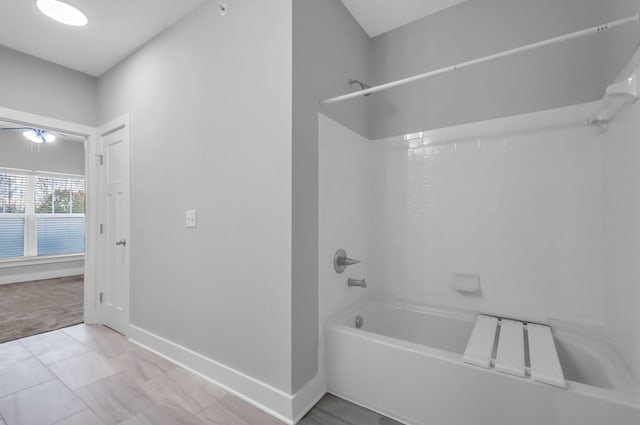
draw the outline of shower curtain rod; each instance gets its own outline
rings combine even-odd
[[[636,23],[640,22],[640,13],[632,16],[605,24],[557,37],[527,45],[495,54],[428,72],[372,87],[367,89],[320,101],[322,106],[343,101],[389,89],[416,81],[442,74],[459,70],[471,66],[534,49],[600,32],[630,23]]]

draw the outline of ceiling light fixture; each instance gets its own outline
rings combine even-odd
[[[50,18],[67,25],[74,26],[78,26],[78,27],[87,25],[88,20],[85,14],[77,8],[64,2],[57,0],[37,0],[37,6],[41,12]]]
[[[49,143],[54,142],[56,139],[55,135],[48,132],[49,131],[38,129],[31,129],[23,132],[23,136],[32,142],[38,144],[45,143],[43,142]]]

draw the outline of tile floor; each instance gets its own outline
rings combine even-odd
[[[235,396],[162,358],[129,342],[122,336],[104,327],[83,324],[6,343],[0,345],[0,425],[262,425],[282,425],[282,423]],[[328,394],[300,423],[306,425],[389,425],[397,423],[360,407],[351,404]]]
[[[401,425],[403,424],[369,410],[346,401],[327,393],[320,401],[297,425]]]

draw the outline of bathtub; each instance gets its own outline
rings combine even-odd
[[[410,425],[592,425],[640,425],[640,401],[636,384],[631,379],[614,352],[607,346],[606,339],[599,340],[562,323],[552,323],[556,344],[568,387],[563,389],[463,363],[462,357],[476,317],[476,313],[430,306],[421,306],[395,302],[361,304],[327,321],[325,325],[325,362],[328,391],[336,395]],[[362,328],[356,328],[356,317],[362,318]]]

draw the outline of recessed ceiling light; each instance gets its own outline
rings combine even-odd
[[[86,15],[81,11],[75,7],[58,0],[37,0],[37,6],[41,12],[52,19],[67,25],[74,26],[85,26],[88,22]]]

